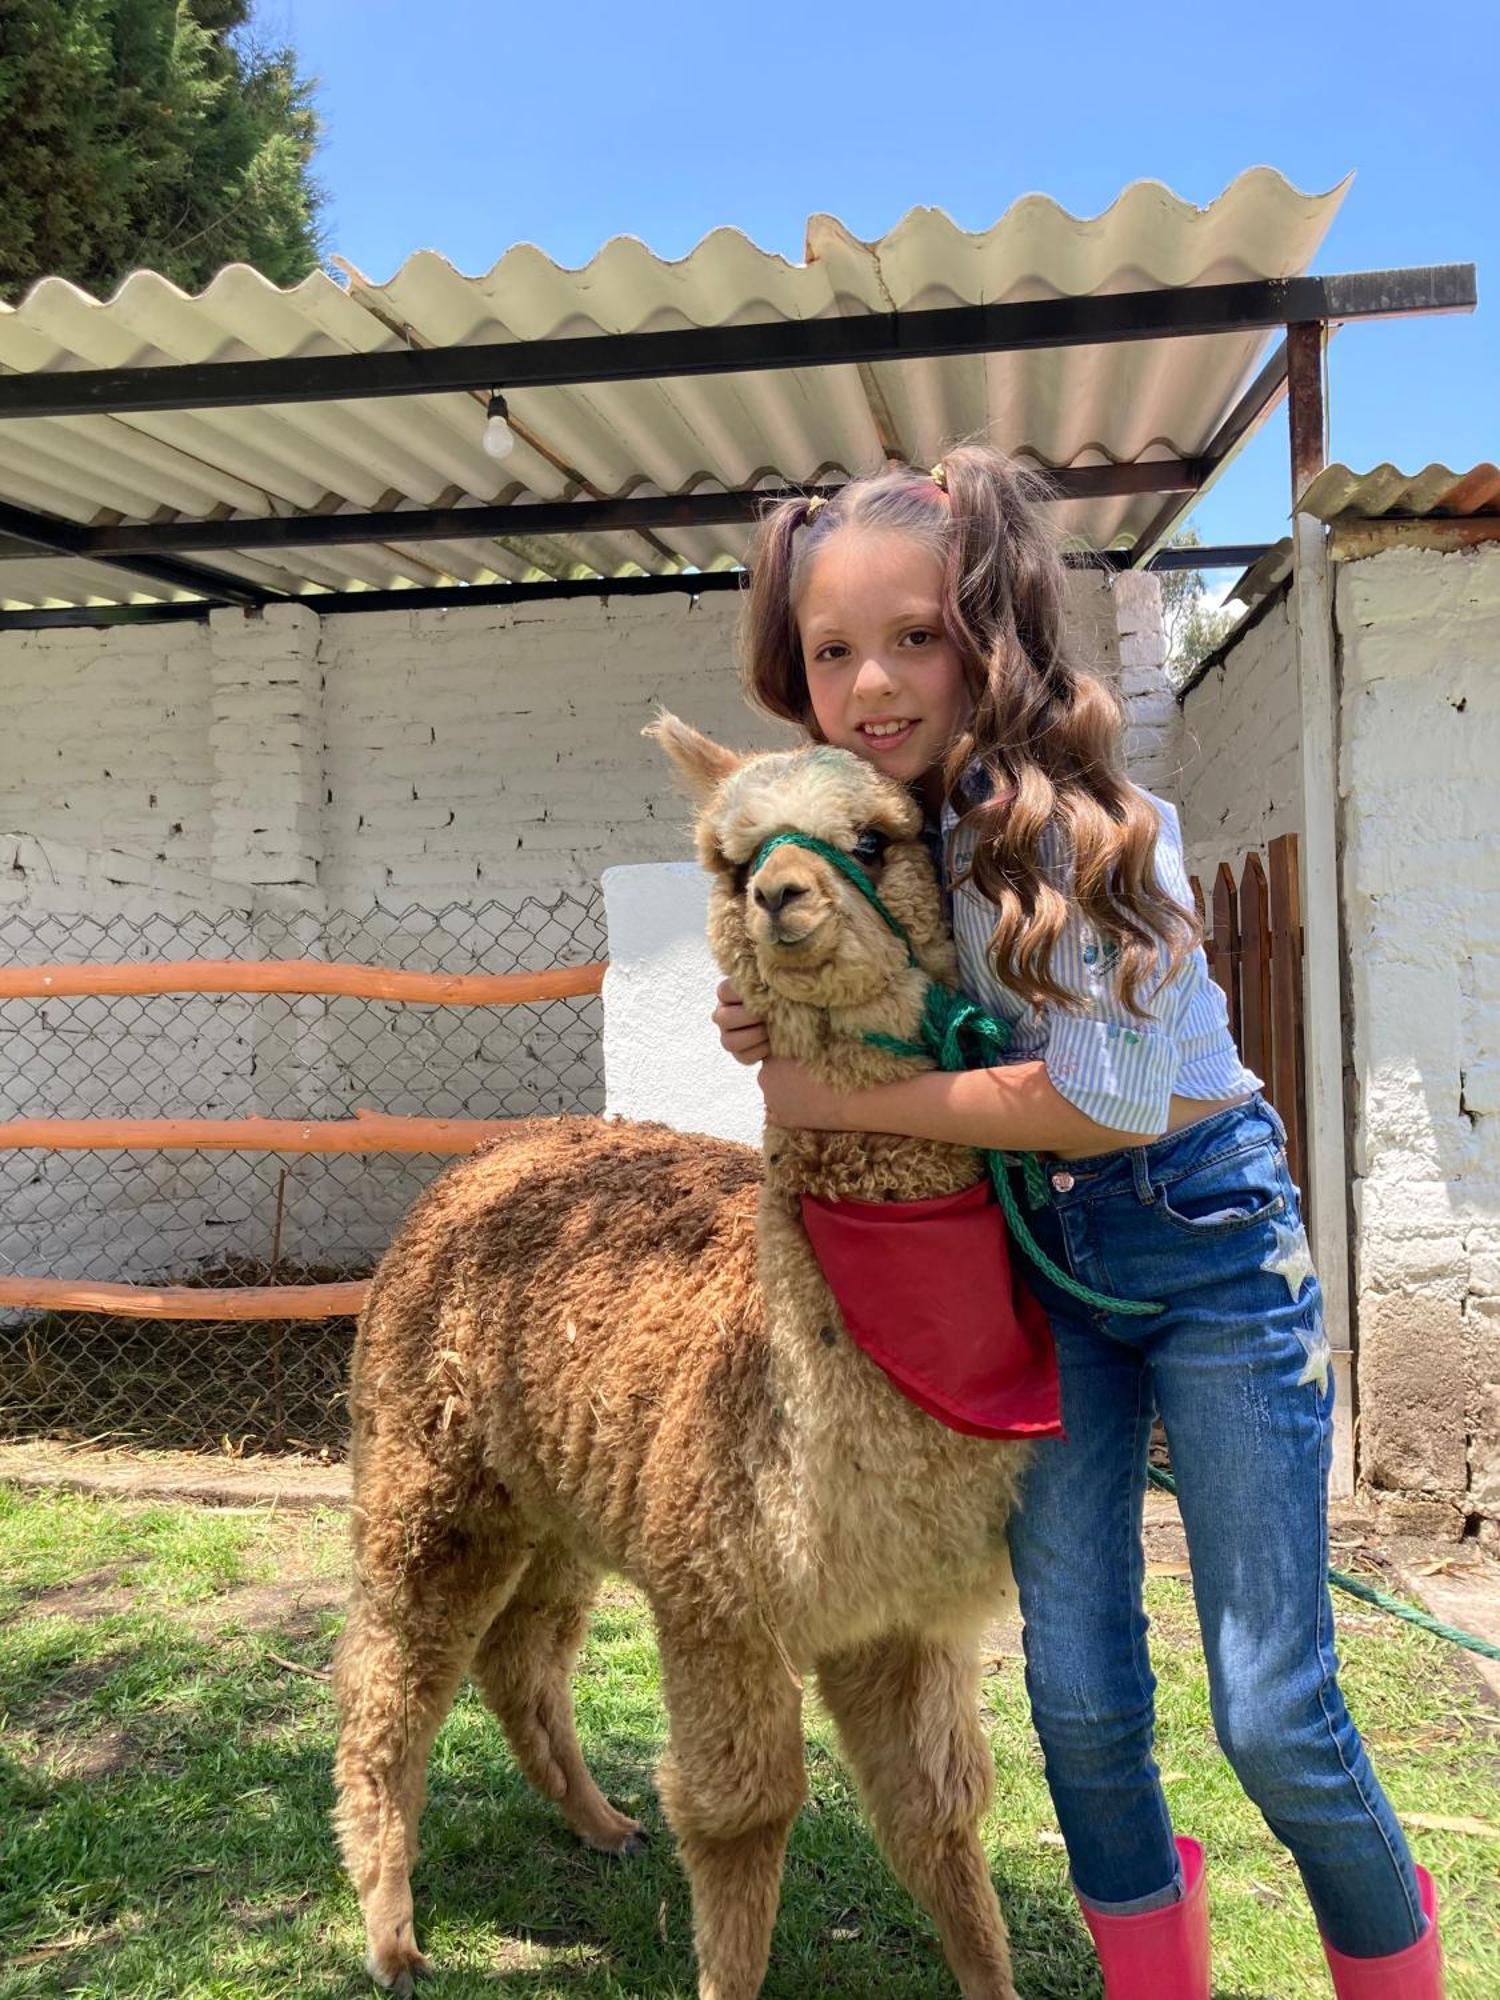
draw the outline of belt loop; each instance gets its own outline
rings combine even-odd
[[[1147,1145],[1129,1148],[1133,1185],[1138,1201],[1145,1205],[1151,1205],[1156,1197],[1151,1181]]]

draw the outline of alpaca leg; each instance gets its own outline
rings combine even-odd
[[[800,1694],[780,1656],[756,1636],[736,1631],[718,1635],[660,1633],[663,1682],[670,1727],[669,1746],[658,1772],[658,1794],[677,1839],[690,1884],[699,1975],[699,2000],[755,2000],[767,1968],[788,1832],[806,1792]]]
[[[899,1878],[932,1915],[965,2000],[1015,2000],[1006,1930],[977,1829],[993,1788],[993,1762],[977,1713],[977,1655],[972,1645],[891,1634],[818,1663],[819,1690],[833,1716],[874,1826]]]
[[[335,1657],[334,1680],[338,1719],[335,1822],[346,1865],[358,1893],[367,1933],[366,1967],[378,1985],[407,1997],[414,1977],[428,1969],[416,1942],[410,1881],[431,1747],[477,1644],[525,1558],[519,1551],[507,1561],[466,1541],[447,1560],[426,1554],[418,1569],[389,1578],[362,1574]]]
[[[634,1852],[645,1844],[639,1823],[612,1808],[586,1767],[575,1733],[570,1677],[597,1587],[597,1575],[557,1544],[544,1544],[535,1552],[515,1589],[481,1641],[472,1670],[485,1699],[501,1723],[518,1765],[540,1794],[557,1802],[569,1826],[590,1846],[612,1853]]]

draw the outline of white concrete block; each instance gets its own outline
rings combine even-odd
[[[693,863],[608,867],[602,877],[609,941],[609,966],[604,989],[605,1114],[660,1121],[676,1128],[759,1144],[764,1123],[762,1102],[753,1071],[724,1053],[710,1018],[720,973],[709,952],[705,937],[709,888],[707,876]]]

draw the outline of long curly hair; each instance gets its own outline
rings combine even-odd
[[[1074,906],[1117,960],[1114,973],[1121,999],[1138,1016],[1142,990],[1173,971],[1201,937],[1197,917],[1162,889],[1154,862],[1160,817],[1124,772],[1122,710],[1114,692],[1073,658],[1066,629],[1066,572],[1038,506],[1046,487],[990,447],[968,444],[951,450],[935,477],[902,466],[849,482],[825,502],[790,499],[769,510],[758,530],[742,643],[742,680],[751,703],[818,736],[798,633],[797,610],[810,558],[835,535],[853,527],[906,534],[922,542],[944,565],[944,628],[961,661],[971,712],[943,760],[943,791],[975,838],[964,881],[972,882],[997,911],[988,953],[997,978],[1031,1003],[1077,1004],[1052,974],[1053,955]],[[1054,825],[1061,832],[1070,877],[1061,881],[1042,863],[1042,839]],[[961,783],[977,760],[989,777],[989,797],[971,801]]]

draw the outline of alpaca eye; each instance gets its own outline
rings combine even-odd
[[[877,862],[882,860],[889,843],[888,836],[875,830],[867,829],[860,834],[854,844],[852,851],[855,858],[863,862]]]

